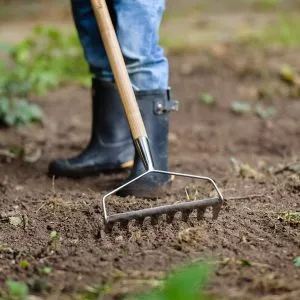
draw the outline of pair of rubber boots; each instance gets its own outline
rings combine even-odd
[[[107,172],[118,172],[128,168],[132,168],[129,177],[124,181],[127,182],[141,174],[145,171],[144,165],[135,150],[130,131],[123,107],[117,90],[115,84],[92,79],[92,123],[91,138],[89,144],[82,153],[75,157],[70,159],[58,159],[51,162],[49,166],[49,175],[58,177],[81,178]],[[155,168],[161,170],[168,170],[168,113],[175,108],[176,102],[170,99],[169,90],[153,90],[151,91],[139,91],[135,92],[137,101],[144,121],[149,140]],[[119,191],[119,196],[126,196],[130,195],[140,197],[148,197],[155,196],[170,183],[170,178],[168,175],[156,174],[149,174],[134,183]]]

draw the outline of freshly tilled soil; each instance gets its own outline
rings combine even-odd
[[[101,199],[106,192],[119,185],[128,174],[102,174],[97,177],[75,180],[61,178],[53,180],[46,175],[48,162],[53,158],[77,154],[88,141],[90,121],[90,96],[87,90],[73,86],[65,87],[37,100],[44,109],[46,117],[44,126],[37,125],[16,129],[1,128],[0,141],[2,147],[30,145],[33,152],[37,149],[42,150],[42,156],[34,163],[1,157],[0,170],[0,283],[2,287],[8,278],[26,281],[33,292],[44,296],[55,295],[59,299],[84,291],[87,286],[106,283],[113,286],[110,297],[115,298],[128,292],[148,288],[152,279],[161,278],[165,272],[178,265],[195,260],[210,258],[216,268],[208,290],[219,298],[234,299],[300,299],[300,270],[293,265],[293,260],[300,255],[300,241],[299,226],[280,219],[279,213],[300,211],[300,192],[296,174],[288,171],[272,172],[283,165],[299,159],[300,139],[299,119],[300,102],[274,94],[273,100],[266,103],[275,106],[279,114],[273,118],[261,119],[251,112],[239,117],[230,111],[231,100],[247,100],[254,103],[251,90],[263,82],[254,70],[273,70],[283,59],[280,53],[270,53],[261,57],[255,52],[248,52],[244,49],[225,47],[222,55],[212,52],[170,57],[173,93],[181,102],[181,110],[171,116],[170,153],[170,169],[174,171],[211,176],[218,182],[226,199],[218,219],[212,220],[209,210],[203,220],[199,221],[193,216],[186,222],[182,222],[179,214],[171,225],[160,219],[157,225],[151,226],[149,221],[142,225],[129,224],[129,229],[116,226],[110,233],[104,229]],[[167,196],[158,201],[129,198],[110,201],[111,212],[148,207],[160,204],[187,200],[185,185],[179,178],[178,186],[175,180]],[[249,165],[263,175],[236,174],[230,162],[231,157]],[[212,106],[201,103],[199,96],[204,92],[212,94],[217,100],[217,104]],[[285,61],[293,61],[294,53],[286,53]],[[11,216],[19,218],[20,223],[16,226],[11,223]],[[21,268],[20,263],[23,259],[29,262],[29,268]],[[43,269],[47,265],[53,270],[48,274],[43,274]],[[272,80],[280,85],[279,78],[270,72]],[[55,238],[49,237],[52,231],[58,231]],[[184,191],[178,192],[179,186]],[[206,193],[212,194],[209,188]]]

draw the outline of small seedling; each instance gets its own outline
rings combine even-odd
[[[52,232],[51,230],[50,236],[51,240],[54,240],[58,238],[58,234],[57,231],[53,230]]]
[[[206,93],[202,93],[199,98],[199,100],[200,102],[205,104],[208,105],[215,105],[216,103],[216,99],[210,94]]]
[[[278,220],[283,221],[291,225],[296,225],[300,224],[300,212],[288,212],[286,213],[282,213],[278,216]]]
[[[11,280],[8,280],[6,283],[7,289],[8,299],[17,300],[28,300],[29,290],[27,286],[24,282],[19,282]]]
[[[274,106],[270,106],[266,108],[265,108],[260,105],[256,105],[255,109],[255,113],[259,118],[263,119],[267,119],[273,117],[277,115],[277,111]]]
[[[232,101],[231,106],[231,111],[235,114],[239,115],[243,115],[247,114],[251,112],[251,107],[249,103],[244,101]]]
[[[296,257],[293,262],[294,266],[298,268],[300,268],[300,256],[298,257]]]
[[[40,269],[39,268],[39,273],[44,275],[48,275],[52,272],[52,268],[50,267],[44,267]]]
[[[20,261],[20,267],[24,269],[28,269],[30,265],[28,261],[27,260],[24,260]]]
[[[54,231],[51,231],[50,236],[50,241],[48,243],[48,250],[51,251],[58,251],[60,244],[59,234],[56,230],[52,230]]]

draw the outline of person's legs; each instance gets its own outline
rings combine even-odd
[[[173,105],[168,96],[168,63],[163,51],[158,45],[159,29],[165,5],[165,0],[112,0],[107,2],[111,12],[123,55],[146,127],[151,145],[155,167],[161,169],[168,169],[167,149],[168,133],[168,113]],[[97,78],[93,82],[113,81],[113,77],[100,35],[90,2],[86,0],[72,0],[74,18],[78,32],[91,72]],[[97,141],[102,139],[101,132],[111,125],[107,121],[104,127],[99,120],[104,116],[100,113],[93,114],[93,132],[91,143],[93,147],[88,146],[87,150],[77,158],[70,160],[59,160],[52,168],[52,174],[57,175],[64,174],[71,177],[73,173],[78,172],[82,175],[89,175],[84,171],[85,158],[92,156],[92,170],[100,171],[104,164],[107,151],[112,151]],[[129,153],[132,149],[132,142],[128,144],[128,125],[124,126],[123,120],[119,125],[120,109],[116,110],[117,105],[112,105],[110,114],[114,116],[113,109],[118,112],[113,120],[110,132],[114,137],[118,136],[123,138],[129,150],[125,156],[129,158]],[[153,190],[157,187],[163,185],[169,181],[169,177],[163,176],[146,177],[142,183],[146,194],[149,189]],[[94,96],[94,104],[98,112],[102,110],[100,103],[106,103],[105,107],[109,109],[108,103],[110,99],[103,99],[101,89],[99,89],[99,98]],[[144,169],[138,156],[136,155],[133,169],[129,179],[141,173]],[[136,194],[134,186],[123,191],[122,195]],[[115,135],[111,131],[119,131],[124,133]],[[115,138],[111,146],[118,142]],[[96,126],[96,138],[93,138],[95,131]],[[74,167],[79,171],[74,172]],[[117,152],[121,149],[117,147]]]
[[[91,138],[89,143],[82,153],[75,157],[68,159],[58,159],[51,162],[49,166],[49,176],[82,177],[98,174],[105,171],[118,171],[133,165],[134,149],[129,128],[117,89],[112,82],[113,78],[102,42],[91,4],[89,0],[72,0],[72,9],[75,23],[86,58],[93,76],[92,83],[92,123]],[[113,11],[110,5],[113,15]]]
[[[168,89],[168,63],[163,50],[158,44],[159,38],[159,29],[165,6],[165,0],[157,0],[153,1],[145,0],[109,0],[107,3],[114,23],[121,48],[131,80],[134,90]],[[91,71],[98,80],[113,81],[113,75],[109,64],[90,2],[87,0],[72,0],[73,14],[79,37],[84,50],[85,56]]]
[[[118,38],[121,48],[132,83],[135,90],[148,90],[161,89],[166,90],[168,87],[169,73],[168,63],[163,50],[159,45],[159,29],[165,7],[165,0],[114,0],[113,3],[116,15],[116,29]]]

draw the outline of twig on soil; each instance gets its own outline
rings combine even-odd
[[[239,196],[235,197],[225,197],[224,201],[225,199],[225,201],[234,200],[244,200],[248,199],[250,200],[256,198],[260,198],[265,196],[265,194],[254,194],[252,195]]]
[[[36,211],[35,213],[38,213],[47,203],[48,202],[44,202]]]
[[[291,168],[292,167],[296,166],[296,165],[300,164],[300,161],[298,161],[291,163],[287,164],[284,166],[278,169],[273,172],[276,176],[277,175],[285,171],[292,171]]]

